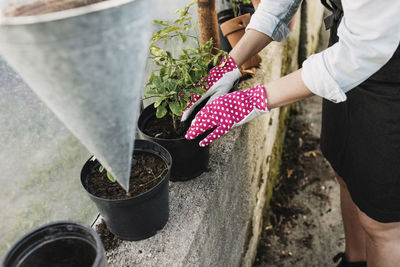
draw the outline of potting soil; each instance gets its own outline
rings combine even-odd
[[[179,121],[177,127],[177,131],[174,130],[171,116],[168,114],[162,118],[158,119],[159,118],[154,117],[148,121],[146,125],[144,130],[147,135],[158,138],[173,139],[180,138],[184,137],[184,136],[190,125],[190,120],[183,122]]]
[[[108,179],[106,170],[100,171],[96,168],[91,171],[91,176],[88,180],[88,191],[92,194],[99,197],[107,199],[125,199],[145,192],[157,185],[167,172],[168,168],[162,159],[155,155],[148,153],[138,152],[134,154],[133,161],[136,164],[132,166],[130,178],[129,194],[116,182],[112,182]]]

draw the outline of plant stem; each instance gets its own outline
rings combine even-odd
[[[233,10],[234,16],[235,17],[237,17],[238,13],[237,15],[237,5],[235,1],[236,0],[230,0],[231,5]]]
[[[151,170],[150,170],[153,175],[155,178],[143,184],[139,185],[139,187],[142,187],[147,185],[158,179],[162,176],[163,176],[166,170],[168,170],[168,168],[167,168],[163,170],[160,175],[156,176],[155,175],[153,171]]]
[[[172,112],[171,114],[172,118],[173,126],[175,133],[177,133],[177,123],[176,118],[177,118]]]

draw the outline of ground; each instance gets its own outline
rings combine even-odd
[[[274,189],[274,194],[268,214],[265,215],[262,235],[254,267],[281,266],[335,266],[331,258],[344,249],[344,236],[340,212],[339,193],[339,186],[335,179],[329,164],[323,157],[319,147],[319,137],[321,121],[321,98],[313,97],[300,103],[295,114],[291,118],[285,140],[280,182]]]

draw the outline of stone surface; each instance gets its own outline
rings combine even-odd
[[[264,175],[268,164],[266,160],[271,154],[279,124],[280,110],[275,110],[256,119],[243,127],[232,129],[227,135],[212,143],[210,163],[210,171],[191,181],[170,183],[170,218],[165,228],[155,236],[146,240],[138,242],[122,242],[117,248],[107,252],[109,266],[239,266],[242,256],[246,255],[249,240],[260,232],[253,233],[252,229],[256,229],[252,218],[261,211],[263,200],[262,196],[265,189],[260,189],[260,184],[264,185],[267,179]],[[241,88],[245,88],[277,78],[281,75],[282,65],[282,59],[285,43],[274,43],[260,53],[264,62],[262,68],[258,70],[255,77],[242,83]],[[257,215],[256,225],[260,225],[259,216]],[[252,253],[246,256],[251,261]],[[256,243],[252,245],[255,252]],[[257,204],[257,211],[253,211]]]
[[[170,218],[165,228],[152,238],[138,242],[121,242],[117,248],[107,252],[109,266],[247,266],[251,266],[254,261],[261,232],[263,214],[267,201],[271,196],[271,187],[276,166],[278,167],[283,135],[285,127],[284,121],[288,113],[288,108],[274,110],[239,128],[233,129],[225,136],[211,144],[210,171],[191,181],[174,183],[170,183]],[[240,89],[246,89],[260,83],[265,83],[297,68],[297,50],[301,25],[299,20],[291,35],[285,42],[279,43],[274,42],[261,52],[262,67],[256,71],[256,76],[240,83]],[[318,12],[315,21],[321,18]]]
[[[269,185],[274,183],[273,179],[270,175],[271,171],[271,164],[275,159],[275,157],[280,157],[280,153],[274,150],[278,149],[281,145],[286,125],[282,125],[283,121],[287,115],[288,109],[280,109],[280,114],[270,118],[268,121],[264,121],[264,126],[261,121],[253,121],[248,126],[246,140],[248,140],[249,162],[253,163],[252,181],[252,191],[253,213],[251,219],[251,230],[246,243],[244,256],[241,262],[241,266],[252,266],[256,255],[258,243],[260,238],[262,225],[263,212],[270,196],[268,192]],[[269,66],[268,71],[270,75],[264,75],[264,84],[285,74],[293,71],[297,69],[298,43],[300,31],[300,16],[296,16],[297,19],[294,25],[293,31],[281,47],[281,57],[278,57],[273,53],[268,56],[269,61],[265,63]],[[246,86],[246,82],[240,86]],[[268,95],[268,86],[266,89]]]

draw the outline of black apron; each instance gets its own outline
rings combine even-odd
[[[363,83],[348,92],[346,101],[336,104],[324,99],[322,115],[321,150],[336,172],[345,180],[352,198],[358,207],[371,218],[381,222],[400,222],[400,48],[399,46],[391,59],[379,70]],[[328,5],[325,0],[320,0],[333,14],[325,19],[325,25],[331,32],[329,45],[332,45],[338,41],[337,30],[343,15],[342,6],[340,0],[331,0]]]

